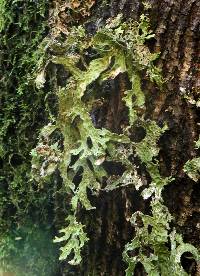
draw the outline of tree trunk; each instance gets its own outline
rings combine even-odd
[[[140,15],[144,12],[149,15],[150,21],[155,37],[147,43],[149,48],[153,52],[160,52],[160,56],[157,62],[166,80],[164,90],[160,91],[159,88],[143,79],[142,87],[146,95],[146,110],[145,117],[154,120],[159,124],[166,122],[169,129],[160,139],[159,143],[160,149],[159,157],[161,173],[165,176],[172,176],[176,179],[164,189],[165,202],[174,218],[173,224],[179,232],[183,234],[184,240],[198,247],[200,242],[199,237],[200,203],[198,190],[199,184],[190,179],[183,171],[184,164],[190,159],[194,158],[197,153],[194,147],[194,141],[198,141],[198,120],[199,112],[198,108],[183,96],[188,96],[196,100],[199,95],[198,65],[199,43],[199,1],[192,0],[190,1],[174,0],[161,1],[155,0],[149,1],[151,5],[146,11],[141,1],[118,1],[112,0],[110,4],[105,6],[99,1],[96,2],[89,19],[87,19],[87,26],[89,30],[95,29],[97,22],[116,16],[121,12],[126,20],[130,18],[138,20]],[[130,241],[134,234],[134,230],[129,221],[131,214],[139,210],[148,213],[149,202],[143,200],[138,191],[131,188],[123,188],[110,192],[102,192],[98,197],[93,199],[97,210],[91,211],[87,218],[82,220],[87,224],[87,231],[90,241],[85,250],[83,265],[75,270],[74,275],[101,275],[118,276],[125,275],[126,264],[122,260],[122,254],[125,244]],[[107,113],[101,112],[99,120],[101,126],[105,126],[116,132],[120,133],[120,127],[123,122],[123,105],[121,96],[128,80],[123,76],[121,76],[110,83],[110,95]],[[194,263],[183,258],[182,263],[183,267],[194,275],[199,275],[197,266],[195,274]],[[146,275],[141,265],[137,265],[135,275]],[[120,168],[110,165],[111,174],[115,174]],[[145,174],[141,167],[141,173],[145,182]],[[135,135],[140,136],[136,129]]]

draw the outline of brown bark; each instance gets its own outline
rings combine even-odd
[[[199,32],[200,2],[196,0],[150,0],[151,8],[144,12],[149,15],[152,28],[156,37],[147,44],[151,51],[160,51],[158,65],[161,69],[166,80],[164,91],[160,91],[155,85],[143,78],[143,89],[146,94],[146,118],[155,119],[159,125],[167,121],[169,129],[161,138],[159,144],[161,149],[159,156],[162,175],[167,176],[172,175],[177,179],[165,188],[164,195],[165,203],[174,217],[176,229],[182,233],[186,241],[191,243],[198,247],[200,243],[200,234],[199,230],[200,218],[200,198],[199,185],[188,178],[183,171],[183,166],[187,160],[193,158],[196,154],[193,141],[198,140],[198,124],[199,109],[184,99],[184,94],[193,95],[194,98],[198,97],[199,91],[198,69],[199,47]],[[81,267],[72,270],[70,275],[69,269],[62,275],[107,276],[120,276],[125,275],[126,264],[122,262],[122,253],[124,246],[134,236],[134,231],[128,220],[133,212],[140,210],[148,213],[148,201],[144,202],[137,191],[133,188],[124,188],[111,192],[103,192],[97,197],[92,197],[96,210],[81,214],[81,218],[87,226],[87,230],[90,241],[85,250],[83,263]],[[125,76],[121,76],[116,80],[109,83],[110,96],[107,100],[106,105],[98,114],[96,120],[100,126],[105,126],[116,132],[120,132],[122,125],[126,119],[126,115],[121,98],[125,88],[128,84]],[[123,13],[125,19],[132,18],[137,20],[144,11],[143,1],[133,0],[111,0],[110,6],[104,6],[100,1],[96,1],[86,25],[89,31],[96,29],[96,22],[102,22],[109,18],[115,16],[119,13]],[[113,174],[121,168],[113,164],[108,164],[108,168]],[[145,275],[142,267],[138,266],[134,275]],[[184,267],[189,271],[194,264],[183,261]],[[141,173],[145,182],[145,170],[141,169]],[[195,274],[200,276],[198,266]]]

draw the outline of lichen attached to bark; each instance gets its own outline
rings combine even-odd
[[[110,191],[122,186],[133,185],[138,189],[142,187],[142,182],[129,158],[130,154],[136,154],[144,165],[151,178],[151,182],[148,188],[143,189],[142,194],[144,200],[151,197],[151,215],[146,215],[136,211],[131,220],[136,231],[136,235],[131,242],[126,245],[123,256],[128,265],[126,275],[132,275],[138,262],[142,263],[148,275],[186,275],[180,263],[180,256],[185,252],[191,252],[198,261],[199,256],[196,248],[183,242],[181,237],[174,229],[170,229],[170,224],[172,217],[163,202],[162,193],[163,187],[172,181],[172,177],[162,177],[159,171],[159,164],[156,158],[159,152],[157,145],[158,140],[167,129],[167,126],[159,127],[154,121],[146,120],[137,114],[145,104],[145,96],[141,88],[140,73],[145,70],[149,79],[162,86],[163,80],[158,69],[152,64],[159,54],[152,54],[144,44],[146,40],[150,39],[154,36],[149,29],[149,22],[145,16],[141,16],[139,23],[130,21],[122,23],[120,15],[96,31],[94,37],[89,37],[79,25],[79,29],[72,28],[66,41],[58,46],[52,45],[52,49],[60,49],[52,58],[52,62],[63,66],[70,74],[66,87],[62,88],[57,92],[59,105],[58,118],[49,126],[44,127],[49,135],[41,137],[39,147],[47,147],[52,148],[51,136],[55,130],[59,131],[63,139],[62,144],[58,139],[57,162],[54,157],[53,166],[50,152],[45,157],[36,149],[38,162],[33,164],[36,178],[44,178],[58,170],[63,180],[64,187],[71,195],[71,212],[70,217],[75,220],[81,206],[88,210],[95,208],[90,202],[87,191],[97,195],[100,190]],[[116,134],[104,128],[96,128],[93,123],[91,107],[93,102],[102,96],[99,90],[99,96],[93,90],[94,84],[100,84],[106,80],[111,80],[123,73],[127,73],[132,87],[130,90],[125,91],[123,100],[129,111],[129,123],[123,130],[123,134]],[[68,262],[75,264],[81,263],[80,250],[88,239],[83,231],[83,226],[80,222],[76,222],[81,230],[77,236],[76,228],[72,228],[71,223],[61,230],[65,235],[60,238],[56,238],[55,242],[66,241],[66,245],[61,247],[62,253],[61,258],[68,258],[73,251],[73,258]],[[116,178],[110,177],[102,165],[107,161],[122,162],[125,171],[122,176]],[[129,136],[131,127],[137,123],[147,132],[141,142],[132,142]],[[89,61],[85,62],[85,53],[92,48],[96,57]],[[70,236],[74,238],[75,248],[70,244]],[[143,227],[137,226],[137,219],[142,220]],[[134,253],[137,249],[138,253]]]

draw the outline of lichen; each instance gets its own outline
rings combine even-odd
[[[74,258],[70,261],[68,262],[72,265],[76,265],[80,263],[82,258],[81,257],[81,250],[84,245],[88,240],[87,236],[83,230],[83,226],[82,224],[77,222],[75,216],[68,216],[67,221],[69,221],[69,224],[67,228],[60,230],[60,233],[62,233],[65,235],[59,238],[57,236],[54,241],[55,242],[62,242],[64,241],[66,243],[64,247],[61,247],[62,253],[60,257],[60,260],[64,260],[72,253],[74,254]]]
[[[138,262],[142,263],[146,272],[150,275],[154,276],[155,275],[188,275],[183,269],[181,265],[181,257],[183,253],[188,252],[192,253],[197,262],[199,259],[199,254],[197,249],[191,245],[183,242],[181,235],[177,234],[175,230],[170,231],[169,223],[171,222],[172,218],[166,206],[163,205],[161,200],[154,197],[151,202],[152,214],[151,216],[138,212],[133,215],[131,219],[131,223],[135,228],[136,234],[133,240],[125,246],[125,249],[123,254],[124,260],[128,263],[128,267],[126,271],[126,275],[129,276],[133,275],[135,267]],[[142,227],[140,221],[142,221]]]
[[[128,265],[126,275],[133,275],[136,262],[141,262],[149,275],[187,275],[180,263],[180,256],[187,251],[192,252],[195,258],[200,259],[197,250],[191,245],[185,244],[175,230],[171,231],[169,224],[173,219],[163,202],[162,193],[163,187],[174,180],[170,177],[162,177],[159,170],[159,163],[156,159],[159,152],[157,143],[162,134],[167,130],[167,126],[159,127],[155,121],[147,120],[138,115],[138,111],[145,108],[145,96],[141,88],[140,72],[145,70],[148,77],[158,85],[162,87],[163,81],[158,68],[154,66],[153,61],[158,57],[158,53],[152,54],[144,44],[146,40],[155,37],[149,29],[149,22],[145,16],[141,16],[139,23],[131,21],[123,23],[121,15],[107,22],[107,25],[99,29],[93,37],[87,36],[80,25],[78,29],[72,28],[66,41],[61,45],[51,44],[52,49],[57,49],[57,55],[52,56],[52,62],[63,66],[71,75],[68,79],[66,87],[57,89],[59,111],[56,121],[45,127],[45,135],[40,136],[39,144],[35,149],[37,162],[32,161],[37,179],[42,178],[49,174],[47,163],[52,163],[52,157],[51,150],[52,146],[51,137],[56,129],[63,137],[62,144],[52,156],[57,156],[57,161],[54,159],[50,174],[58,170],[62,178],[64,187],[71,195],[71,212],[69,225],[60,231],[65,235],[54,240],[58,242],[66,242],[65,246],[61,247],[62,252],[61,259],[67,258],[70,264],[78,264],[82,261],[80,253],[84,243],[89,240],[83,230],[84,226],[76,218],[80,205],[87,210],[95,208],[90,202],[87,191],[89,190],[96,195],[102,188],[103,178],[107,185],[103,190],[108,192],[117,188],[133,185],[139,190],[143,185],[135,167],[129,160],[130,155],[136,154],[145,166],[151,178],[151,184],[141,192],[144,199],[151,198],[151,215],[147,215],[137,212],[133,215],[131,221],[136,231],[136,235],[132,241],[126,245],[123,256]],[[104,128],[95,128],[90,114],[93,101],[102,96],[94,93],[91,84],[100,83],[106,80],[115,79],[119,74],[127,72],[132,88],[124,93],[123,100],[129,112],[129,125],[125,127],[122,134],[116,134]],[[124,167],[124,173],[120,176],[110,176],[103,167],[104,161],[120,162]],[[131,129],[135,124],[139,124],[146,132],[145,137],[138,143],[132,142],[129,136]],[[84,60],[84,54],[89,48],[95,50],[97,58],[90,60],[89,65]],[[137,217],[142,219],[143,227],[137,227]],[[140,252],[133,257],[128,255],[136,249]],[[45,153],[41,153],[38,147],[44,149]],[[73,238],[74,246],[69,238]],[[171,251],[167,244],[171,243]],[[74,257],[70,260],[71,253]],[[56,141],[57,145],[61,142]],[[153,228],[150,232],[149,227]]]
[[[188,160],[184,166],[184,170],[190,178],[196,182],[200,179],[200,157],[195,157],[197,158],[194,158],[190,160]],[[198,149],[200,148],[200,137],[196,143],[195,147]]]

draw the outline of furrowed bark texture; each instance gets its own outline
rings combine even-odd
[[[151,7],[145,12],[149,14],[152,29],[155,34],[155,38],[149,41],[148,45],[151,51],[161,53],[157,64],[161,69],[166,81],[164,90],[160,91],[155,85],[143,78],[143,90],[146,94],[146,118],[155,119],[159,125],[167,122],[169,129],[161,138],[159,142],[160,150],[159,158],[161,165],[161,172],[163,176],[173,176],[177,179],[165,188],[164,194],[165,203],[174,217],[176,230],[183,234],[185,241],[189,242],[198,247],[200,243],[200,186],[188,178],[183,171],[183,166],[187,160],[195,157],[194,142],[198,140],[198,125],[199,109],[184,99],[184,94],[193,95],[194,98],[198,96],[199,90],[198,76],[199,34],[200,2],[196,0],[151,0]],[[149,201],[144,202],[138,192],[133,188],[122,188],[109,193],[103,192],[96,198],[91,198],[97,209],[87,213],[87,221],[85,214],[81,213],[81,218],[87,226],[87,230],[90,241],[85,250],[83,264],[77,268],[71,268],[71,275],[120,276],[125,274],[126,265],[122,260],[122,253],[124,246],[134,236],[134,231],[128,220],[133,212],[140,210],[147,213],[149,209]],[[96,120],[99,126],[104,126],[119,133],[126,116],[122,99],[123,91],[129,85],[126,76],[121,75],[114,81],[106,83],[104,88],[111,92],[105,108],[100,110],[96,116]],[[94,32],[97,23],[122,13],[126,19],[131,18],[137,20],[144,11],[143,1],[131,0],[112,0],[110,5],[106,6],[100,1],[96,1],[86,25],[89,32]],[[107,164],[107,170],[113,174],[119,172],[121,168],[111,164]],[[183,266],[188,270],[194,264],[183,259]],[[146,275],[139,265],[136,270],[135,275]],[[145,170],[141,169],[140,174],[145,182]],[[63,275],[70,275],[69,267],[66,274],[66,266],[63,270]],[[193,275],[200,275],[197,268]]]

